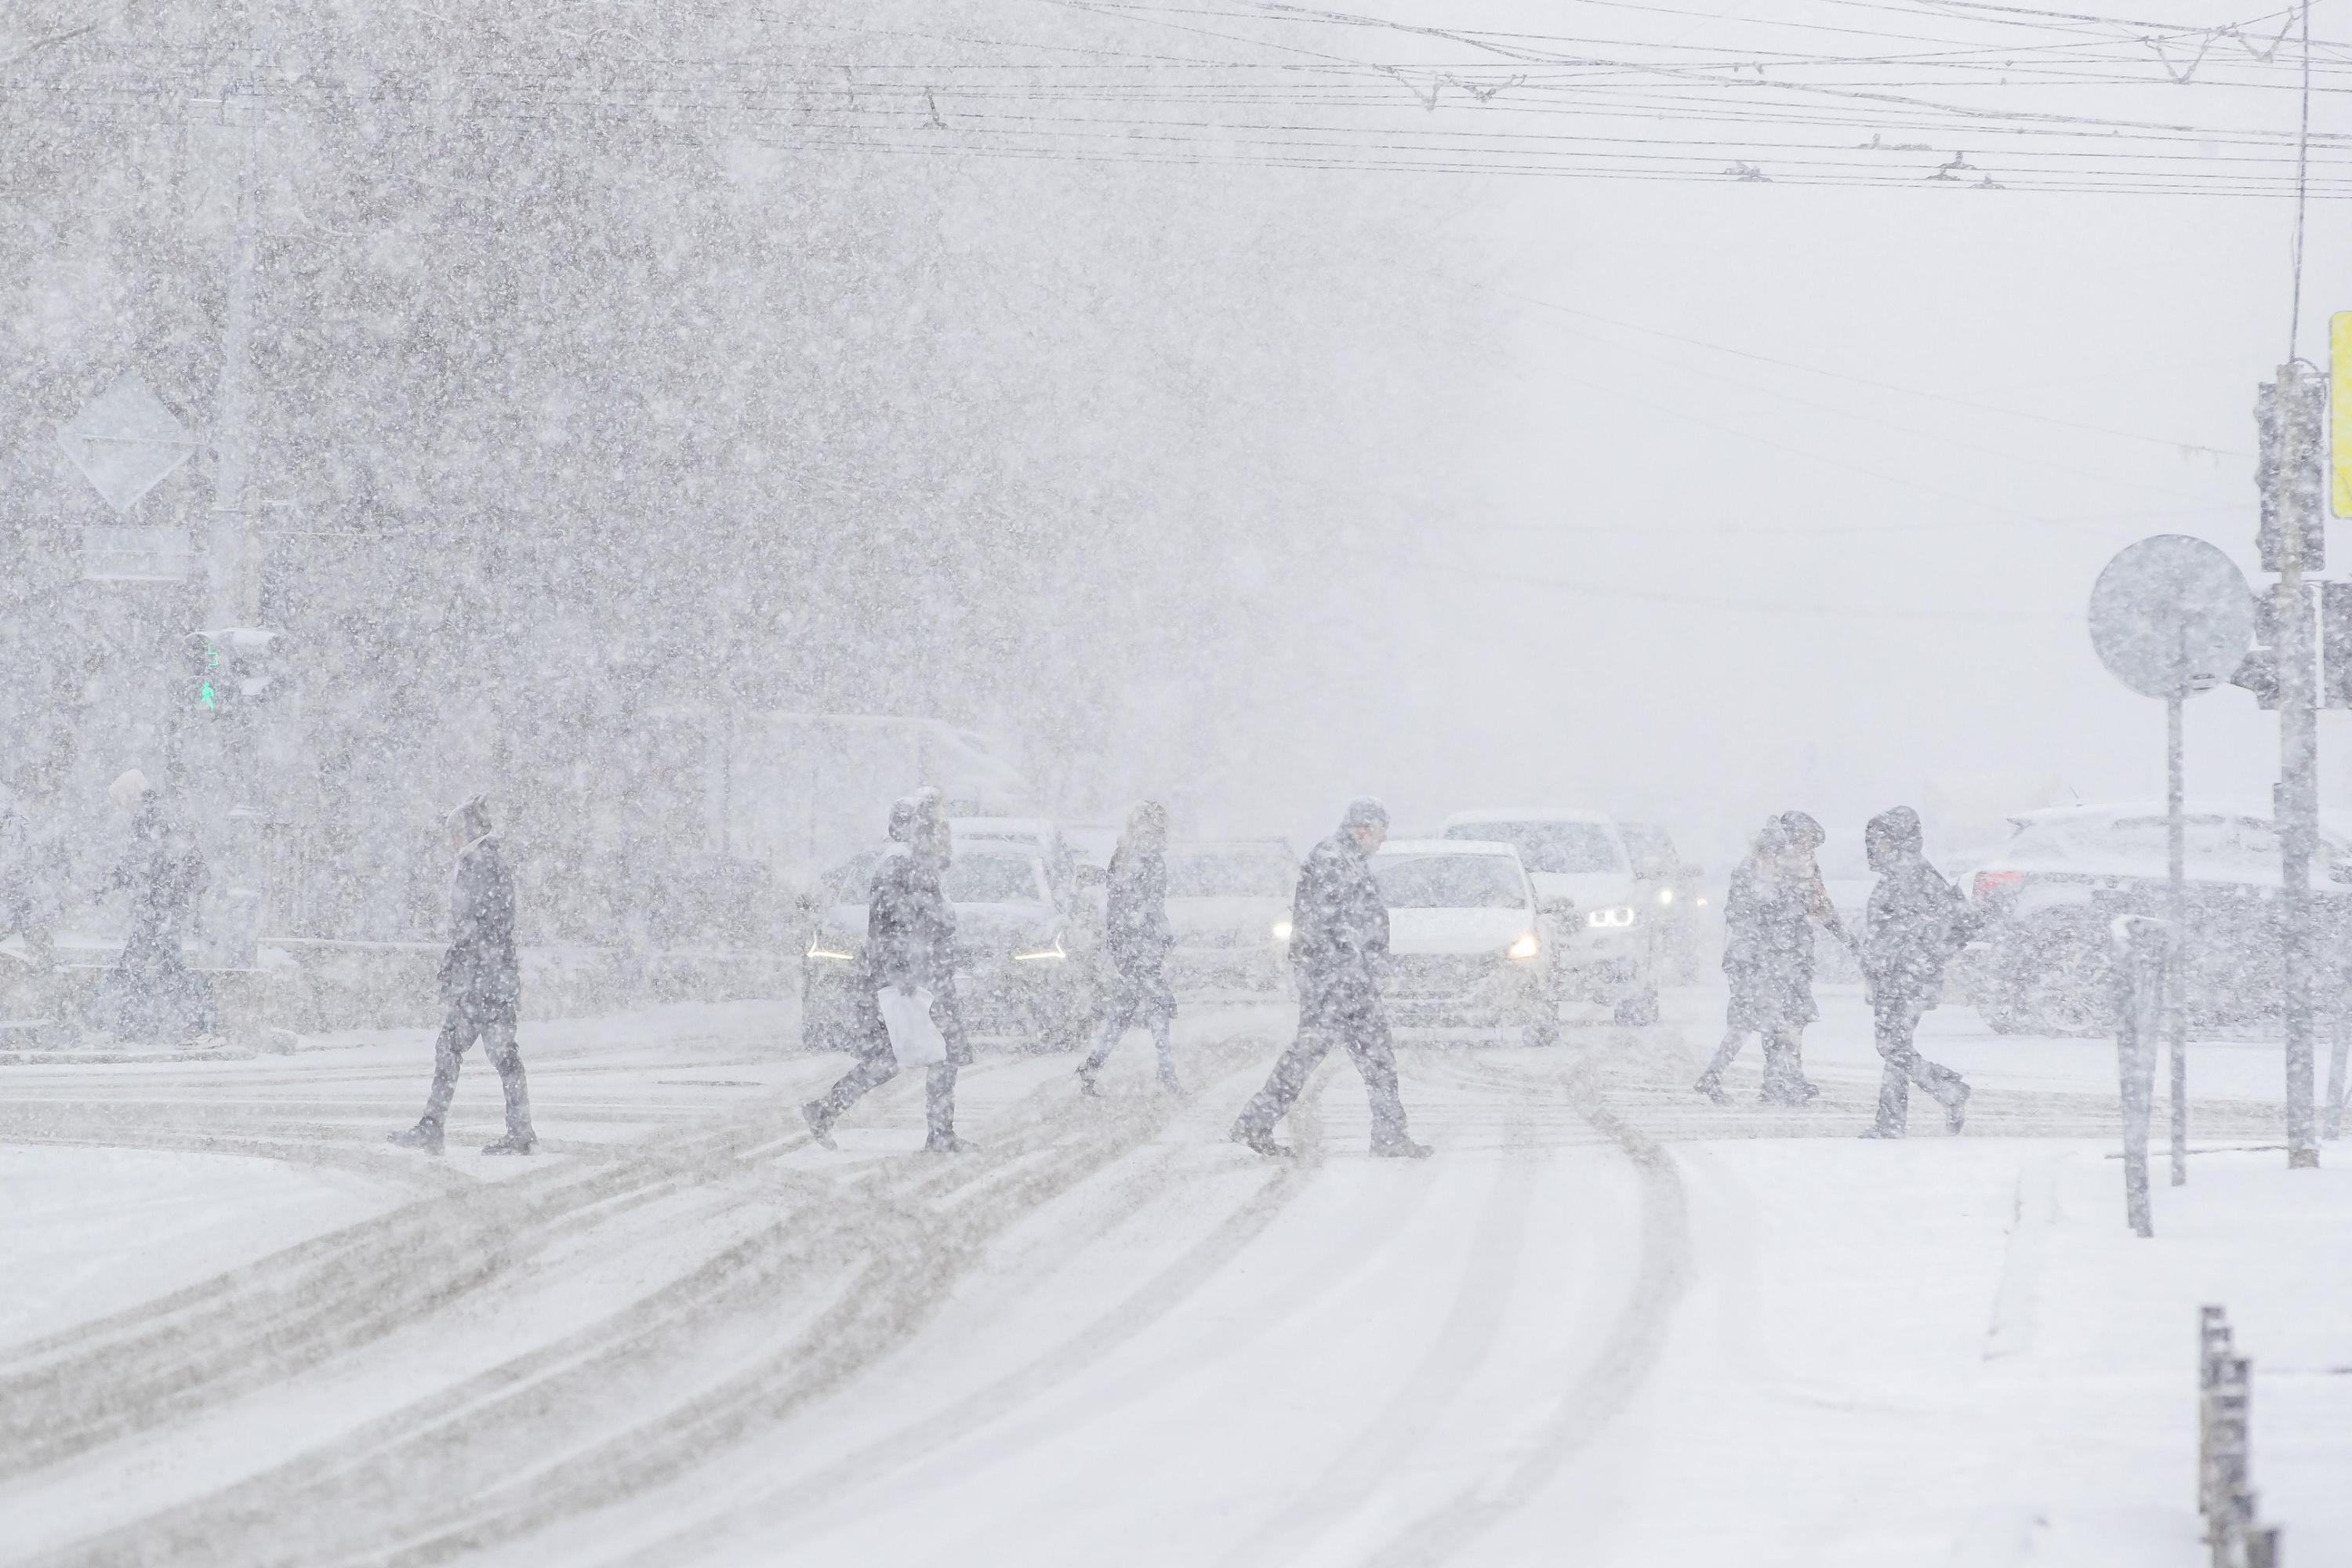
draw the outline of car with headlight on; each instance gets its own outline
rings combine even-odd
[[[1175,942],[1166,959],[1171,986],[1183,995],[1238,992],[1261,994],[1283,993],[1288,983],[1287,946],[1299,865],[1285,841],[1176,841],[1166,848],[1167,911]]]
[[[1392,1028],[1402,1031],[1500,1033],[1536,1046],[1558,1043],[1559,1012],[1548,947],[1538,930],[1538,894],[1511,844],[1451,838],[1390,840],[1370,857],[1369,868],[1389,912],[1391,949],[1380,983]]]
[[[1617,826],[1630,856],[1636,880],[1636,907],[1644,911],[1658,969],[1675,984],[1688,984],[1699,978],[1700,914],[1706,902],[1698,884],[1703,870],[1683,860],[1667,829],[1659,825],[1619,820]]]
[[[2123,914],[2164,918],[2169,897],[2168,816],[2161,806],[2089,806],[2042,809],[2012,816],[2011,839],[1966,878],[1963,887],[1985,923],[1962,968],[1969,994],[1990,1026],[2002,1033],[2097,1036],[2113,1026],[2113,924]],[[2259,815],[2194,808],[2184,815],[2187,992],[2190,1026],[2208,1030],[2276,1018],[2283,992],[2280,840],[2273,821]],[[2322,931],[2344,932],[2352,909],[2344,883],[2347,845],[2324,829],[2314,859],[2314,899]]]
[[[958,841],[940,883],[955,915],[958,991],[966,1033],[975,1037],[1003,1037],[1032,1050],[1067,1050],[1083,1042],[1090,1027],[1095,1005],[1096,929],[1055,885],[1047,863],[1031,841],[978,837]],[[810,1048],[856,1048],[870,1016],[863,985],[866,902],[875,868],[886,855],[905,852],[891,845],[856,856],[829,876],[803,963],[803,1038]]]
[[[1614,819],[1601,812],[1577,809],[1537,808],[1462,812],[1447,816],[1440,831],[1447,840],[1502,842],[1514,847],[1538,895],[1543,939],[1550,951],[1549,966],[1560,1000],[1608,1007],[1620,1026],[1654,1025],[1659,1016],[1658,955],[1631,853]]]

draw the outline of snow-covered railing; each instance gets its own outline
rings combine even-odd
[[[2206,1305],[2200,1310],[2199,1510],[2205,1516],[2212,1568],[2279,1568],[2279,1529],[2257,1524],[2256,1495],[2250,1481],[2251,1363],[2248,1358],[2233,1354],[2233,1336],[2222,1306]]]

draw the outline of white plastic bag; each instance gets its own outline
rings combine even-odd
[[[946,1038],[930,1014],[934,994],[925,987],[905,991],[893,984],[880,988],[877,1000],[895,1058],[902,1069],[936,1065],[947,1059]]]

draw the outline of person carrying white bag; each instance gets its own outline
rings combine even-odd
[[[938,791],[928,788],[893,804],[888,836],[906,849],[885,857],[874,873],[869,897],[864,975],[866,990],[874,999],[857,1063],[821,1099],[803,1105],[803,1113],[816,1142],[832,1149],[831,1127],[857,1100],[905,1068],[922,1066],[927,1072],[927,1152],[965,1152],[972,1147],[954,1132],[954,1089],[958,1068],[971,1060],[954,988],[953,963],[955,921],[940,882],[953,845]]]

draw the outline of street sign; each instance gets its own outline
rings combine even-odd
[[[2352,519],[2352,311],[2336,313],[2331,319],[2330,344],[2331,421],[2331,511],[2337,519]]]
[[[86,405],[75,417],[58,427],[58,437],[68,458],[117,513],[127,513],[147,493],[187,460],[199,445],[134,371],[127,372]]]
[[[2132,690],[2149,697],[2180,698],[2228,679],[2247,656],[2254,628],[2255,605],[2252,592],[2242,572],[2221,550],[2208,542],[2184,535],[2158,535],[2128,546],[2111,560],[2093,586],[2088,616],[2092,642],[2109,671]]]

